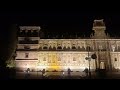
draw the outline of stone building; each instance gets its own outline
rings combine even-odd
[[[30,70],[36,71],[44,69],[49,70],[59,70],[57,71],[65,70],[69,68],[74,71],[75,70],[81,70],[89,67],[94,70],[97,68],[105,69],[109,70],[116,69],[120,69],[120,57],[120,39],[116,39],[111,37],[107,34],[105,33],[106,27],[104,22],[102,18],[101,20],[94,20],[92,29],[94,32],[95,33],[91,34],[89,38],[86,38],[66,39],[41,39],[40,33],[41,27],[39,26],[20,26],[18,38],[17,48],[16,53],[17,55],[15,60],[16,64],[16,68],[20,70],[25,70],[28,68],[30,68]],[[91,57],[94,54],[97,58],[95,59],[91,58]]]

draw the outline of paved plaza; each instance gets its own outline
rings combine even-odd
[[[42,76],[42,72],[28,72],[30,73],[22,72],[16,72],[16,79],[46,79],[44,78],[49,79],[68,79],[66,78],[71,79],[69,78],[73,79],[71,78],[76,79],[81,79],[85,77],[86,76],[84,72],[81,71],[81,72],[76,71],[78,72],[71,72],[70,76],[68,76],[68,72],[66,70],[66,73],[65,71],[63,75],[63,72],[46,72],[44,77]],[[93,76],[93,73],[92,74]]]
[[[16,79],[86,79],[88,78],[84,76],[86,76],[84,72],[80,71],[82,72],[71,72],[71,74],[72,75],[68,76],[68,72],[66,71],[63,75],[63,72],[46,72],[44,77],[43,75],[42,77],[42,72],[28,72],[30,73],[22,72],[16,72]],[[116,72],[108,72],[106,73],[106,77],[100,78],[101,79],[120,79],[120,71]],[[91,75],[91,79],[100,79],[96,76],[95,72],[92,72]]]

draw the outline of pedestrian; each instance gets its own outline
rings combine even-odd
[[[31,72],[30,71],[30,68],[27,68],[27,73]]]
[[[64,77],[64,73],[65,73],[63,70],[63,75]]]
[[[42,77],[45,76],[45,69],[43,69],[42,72]]]
[[[88,68],[84,68],[86,69],[82,72],[85,72],[86,76],[87,78],[88,76],[88,71],[89,73]]]
[[[72,75],[71,74],[71,70],[72,69],[68,68],[68,76]]]

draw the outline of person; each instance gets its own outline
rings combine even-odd
[[[84,68],[86,69],[82,72],[85,72],[86,76],[87,78],[88,76],[88,71],[89,73],[88,68]]]
[[[30,68],[27,68],[26,72],[29,73],[30,72]]]
[[[65,73],[63,70],[63,75],[64,77],[64,73]]]
[[[71,71],[69,67],[68,69],[68,76],[72,75],[71,74]]]
[[[46,75],[45,74],[45,69],[43,69],[42,72],[42,76]]]
[[[29,72],[30,72],[30,68],[27,68],[26,72],[27,72],[25,75],[26,80],[30,75]]]

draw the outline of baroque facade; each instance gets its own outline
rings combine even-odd
[[[89,67],[94,70],[97,68],[112,70],[113,69],[120,69],[120,51],[119,53],[120,47],[120,39],[116,39],[112,38],[107,34],[105,33],[106,27],[104,22],[102,18],[101,20],[94,20],[93,24],[93,28],[94,32],[95,33],[91,34],[90,38],[86,38],[70,39],[41,39],[39,35],[41,28],[38,26],[20,26],[18,38],[17,48],[16,53],[17,55],[15,60],[16,64],[16,68],[20,70],[26,70],[28,67],[31,70],[35,71],[44,69],[49,70],[65,70],[69,68],[72,70],[81,70]],[[97,56],[95,57],[97,58],[92,58],[93,55]]]

